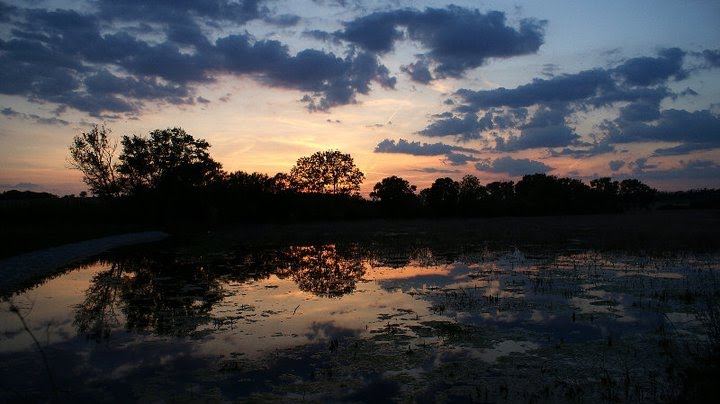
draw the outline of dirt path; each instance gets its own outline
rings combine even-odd
[[[132,233],[89,240],[41,250],[23,254],[0,260],[0,296],[4,296],[31,280],[38,277],[46,275],[66,266],[114,248],[136,244],[158,241],[168,237],[167,233],[156,231]]]

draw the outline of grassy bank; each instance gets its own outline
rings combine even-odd
[[[531,217],[465,218],[393,220],[377,220],[232,226],[222,227],[203,234],[191,233],[179,234],[176,238],[177,245],[185,250],[218,251],[239,246],[265,246],[281,244],[306,244],[348,242],[384,243],[398,241],[420,243],[427,242],[452,244],[463,243],[467,244],[557,246],[562,244],[572,247],[601,249],[698,250],[717,250],[720,246],[720,211],[706,210],[684,210],[680,211],[652,211],[620,214]]]
[[[169,231],[175,235],[172,247],[202,253],[243,246],[251,247],[284,244],[301,244],[351,242],[377,243],[402,241],[416,243],[428,242],[453,244],[462,243],[468,244],[557,246],[561,244],[571,247],[602,249],[701,250],[716,250],[720,248],[720,210],[673,210],[667,211],[647,211],[616,214],[526,217],[460,218],[389,220],[382,219],[324,222],[320,221],[277,224],[258,224],[254,223],[219,225],[208,231],[206,227],[181,227]],[[64,219],[23,221],[5,223],[0,234],[0,258],[30,251],[98,237],[154,229],[158,226],[116,218],[72,221],[67,214]],[[69,214],[79,215],[83,208],[79,207]]]

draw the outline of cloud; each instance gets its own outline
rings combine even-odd
[[[657,165],[638,164],[634,165],[632,175],[641,180],[654,180],[658,181],[677,180],[708,180],[716,182],[720,175],[720,164],[714,161],[705,159],[694,159],[686,161],[681,160],[679,167],[664,169],[658,169]]]
[[[701,110],[690,112],[685,110],[669,109],[661,112],[657,120],[651,123],[617,120],[613,122],[606,122],[605,128],[609,134],[609,139],[615,143],[622,143],[656,141],[692,143],[698,145],[704,144],[709,148],[720,147],[720,117],[707,110]]]
[[[546,22],[533,19],[522,19],[517,28],[508,26],[504,12],[492,11],[485,13],[452,5],[445,8],[427,8],[423,11],[410,9],[376,12],[345,23],[344,29],[335,33],[335,37],[357,45],[371,52],[384,53],[392,51],[396,42],[407,39],[417,42],[428,51],[424,56],[435,65],[434,72],[437,77],[460,77],[467,70],[482,66],[489,58],[504,58],[535,53],[543,43]]]
[[[527,159],[514,159],[508,156],[506,156],[493,160],[489,159],[485,159],[475,164],[475,168],[479,171],[494,173],[506,173],[510,176],[516,177],[528,174],[541,173],[546,173],[554,169],[552,167],[538,161]]]
[[[658,119],[661,115],[660,111],[659,100],[655,100],[658,102],[640,101],[631,103],[623,107],[619,110],[619,119],[621,120],[635,122],[646,122]]]
[[[514,89],[499,88],[491,90],[483,90],[477,91],[466,89],[457,90],[456,95],[463,99],[465,103],[463,109],[468,110],[488,109],[495,107],[510,107],[515,108],[532,106],[537,104],[566,103],[589,99],[597,95],[601,89],[610,89],[614,86],[611,76],[606,70],[597,69],[580,72],[575,74],[566,74],[557,76],[550,79],[534,79],[531,83],[519,86]]]
[[[496,137],[496,150],[505,152],[518,151],[537,148],[545,148],[562,147],[577,144],[580,137],[573,129],[563,124],[558,125],[535,127],[524,127],[519,136],[511,136],[506,140],[500,137]]]
[[[569,147],[558,150],[549,149],[550,156],[554,157],[565,156],[576,158],[587,158],[609,153],[613,153],[616,151],[614,146],[606,142],[597,142],[599,143],[581,145],[578,147],[569,148]]]
[[[703,50],[702,55],[708,67],[715,68],[720,67],[720,49],[715,50]]]
[[[689,111],[674,109],[661,110],[663,100],[677,99],[678,95],[692,95],[697,93],[689,89],[677,94],[670,90],[669,83],[687,78],[690,71],[684,67],[686,52],[678,48],[661,49],[655,56],[630,58],[614,67],[590,69],[571,74],[554,75],[548,78],[538,78],[512,89],[500,88],[485,90],[460,89],[453,93],[457,102],[451,112],[435,115],[425,128],[416,133],[427,136],[454,136],[460,140],[477,139],[494,145],[496,151],[509,152],[548,147],[552,156],[562,155],[582,158],[614,151],[614,144],[638,142],[680,142],[676,147],[658,149],[655,155],[671,155],[720,147],[720,119],[709,110]],[[616,117],[604,120],[596,126],[601,132],[592,136],[602,139],[591,148],[575,130],[574,123],[584,114],[601,108],[617,111]],[[702,55],[713,58],[713,51],[707,51]],[[478,125],[477,116],[483,116],[483,125]]]
[[[423,84],[427,84],[434,79],[431,72],[429,67],[429,63],[425,60],[420,60],[418,61],[401,67],[401,70],[406,73],[410,76],[411,80]]]
[[[540,108],[536,112],[521,128],[519,136],[509,136],[507,140],[501,137],[496,137],[496,150],[509,152],[530,149],[548,147],[548,148],[568,146],[578,144],[580,137],[573,129],[566,125],[565,120],[567,113],[563,108]]]
[[[374,152],[377,153],[393,153],[408,154],[418,156],[434,156],[447,154],[452,152],[469,153],[479,153],[479,151],[474,149],[450,145],[442,143],[423,143],[415,141],[408,141],[404,139],[400,139],[396,142],[390,139],[385,139],[376,146]]]
[[[423,168],[414,170],[415,171],[432,174],[456,174],[461,173],[461,170],[444,169],[430,168]]]
[[[474,113],[468,113],[461,117],[454,115],[443,115],[441,119],[437,120],[424,129],[417,133],[429,137],[455,136],[461,141],[467,141],[480,138],[482,131],[491,128],[493,124],[491,119],[491,115],[486,114],[482,118],[478,119]]]
[[[21,113],[9,107],[7,107],[0,110],[0,114],[1,114],[9,118],[15,118],[29,120],[34,121],[37,123],[47,125],[55,125],[66,126],[70,124],[68,121],[54,117],[42,117],[35,114],[29,114]]]
[[[240,24],[256,19],[283,25],[297,23],[297,18],[287,15],[273,16],[262,1],[150,2],[133,0],[128,2],[99,1],[97,14],[86,14],[73,10],[12,9],[14,25],[0,41],[0,93],[25,96],[31,101],[56,103],[62,106],[69,106],[96,116],[121,113],[138,114],[147,101],[160,101],[172,104],[186,104],[194,102],[198,85],[212,82],[222,75],[249,76],[269,86],[306,92],[305,100],[310,110],[327,110],[336,106],[355,103],[357,94],[369,94],[372,82],[387,88],[394,88],[396,80],[372,53],[350,50],[343,58],[329,52],[307,49],[291,54],[287,46],[276,40],[258,40],[247,32],[217,36],[219,20]],[[134,24],[134,29],[126,28],[127,23]],[[122,29],[114,28],[120,23],[125,24]]]
[[[631,85],[642,86],[648,86],[663,83],[672,77],[677,81],[684,79],[688,76],[688,72],[683,69],[682,65],[685,52],[677,48],[670,48],[659,51],[659,57],[639,57],[630,59],[621,65],[615,68],[612,72],[618,75],[627,83]]]
[[[12,190],[29,191],[38,190],[42,188],[39,184],[24,182],[12,184],[4,183],[0,183],[0,190],[5,190],[3,191]]]
[[[478,158],[470,155],[450,152],[446,156],[444,162],[450,165],[455,166],[459,166],[467,164],[469,162],[475,161],[479,161]]]
[[[172,23],[193,17],[217,21],[226,21],[240,24],[269,15],[270,11],[263,5],[267,1],[259,0],[215,0],[193,1],[161,1],[127,0],[122,1],[112,0],[98,0],[99,16],[110,21],[116,20],[136,22],[140,21],[149,22],[161,22]]]
[[[609,167],[611,171],[615,172],[619,170],[624,167],[626,163],[624,161],[620,160],[612,160],[608,162],[608,167]]]

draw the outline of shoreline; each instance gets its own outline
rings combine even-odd
[[[147,231],[145,232],[130,233],[93,239],[29,252],[6,258],[0,259],[0,296],[9,295],[34,279],[52,274],[72,264],[115,248],[164,240],[170,234],[160,231]]]

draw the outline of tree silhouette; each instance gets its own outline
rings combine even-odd
[[[290,178],[293,187],[299,191],[304,192],[334,194],[343,194],[347,195],[359,191],[360,185],[364,179],[364,175],[355,165],[352,157],[337,150],[329,150],[327,151],[319,151],[308,157],[302,157],[298,159],[295,166],[291,169]]]
[[[657,191],[647,185],[636,179],[627,179],[620,182],[619,189],[619,197],[625,205],[631,208],[648,208],[655,198]]]
[[[148,139],[134,135],[122,137],[123,153],[119,156],[120,162],[118,170],[122,175],[126,190],[130,193],[136,193],[147,190],[163,190],[179,188],[196,188],[205,187],[220,178],[222,172],[220,163],[213,160],[208,153],[209,143],[202,139],[195,139],[181,128],[169,128],[162,130],[153,130]]]
[[[590,180],[590,186],[594,193],[595,200],[592,206],[598,211],[617,211],[619,208],[619,192],[620,186],[618,182],[612,180],[609,176]]]
[[[485,186],[481,185],[480,180],[475,175],[465,175],[461,180],[459,186],[459,191],[458,200],[460,211],[466,215],[476,215],[480,213],[484,203],[489,199],[489,192]]]
[[[448,177],[439,178],[428,188],[421,191],[420,195],[425,203],[434,213],[444,215],[453,214],[457,206],[460,187],[459,183]]]
[[[375,185],[369,196],[374,200],[379,201],[386,214],[395,215],[401,215],[412,210],[417,198],[415,194],[416,186],[412,185],[405,179],[395,176],[391,176],[383,179]]]
[[[110,130],[104,126],[95,125],[89,132],[85,132],[75,136],[69,148],[70,152],[69,163],[71,167],[80,171],[83,175],[83,180],[93,194],[102,197],[113,197],[119,195],[120,191],[116,168],[114,160],[117,143],[108,137]]]

